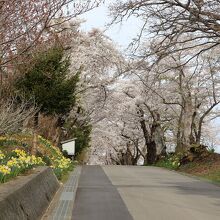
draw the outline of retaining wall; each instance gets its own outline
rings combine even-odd
[[[37,167],[33,172],[33,173],[27,176],[20,176],[16,178],[16,179],[0,185],[0,220],[35,220],[40,219],[45,211],[49,205],[54,195],[60,186],[58,181],[51,168],[47,167]]]

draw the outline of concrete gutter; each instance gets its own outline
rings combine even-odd
[[[45,214],[42,218],[42,220],[71,220],[72,218],[73,205],[74,205],[75,198],[78,185],[78,181],[81,173],[81,167],[76,167],[73,172],[71,172],[68,180],[61,188],[55,196],[50,206]]]
[[[0,184],[0,219],[9,220],[35,220],[40,219],[45,211],[49,205],[54,195],[60,186],[58,181],[51,168],[47,167],[37,167],[33,172],[33,173],[27,176],[20,176],[15,179],[4,184]]]

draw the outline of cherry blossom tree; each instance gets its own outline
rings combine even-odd
[[[80,30],[81,20],[73,20],[65,24],[65,29],[68,29],[71,38],[66,55],[70,57],[71,62],[70,73],[69,77],[80,71],[80,80],[77,91],[78,95],[79,105],[72,110],[69,115],[67,120],[73,122],[73,127],[76,120],[83,126],[84,122],[93,125],[93,133],[95,134],[97,130],[95,128],[96,124],[100,121],[107,117],[104,112],[107,98],[111,88],[114,84],[113,82],[119,77],[123,68],[124,59],[120,52],[116,48],[113,42],[99,30],[95,29],[89,32],[84,32]],[[94,151],[94,142],[92,141],[92,148]]]
[[[143,24],[138,37],[133,43],[134,49],[132,52],[141,63],[145,63],[143,69],[131,67],[133,74],[138,76],[148,91],[153,92],[158,98],[155,104],[161,107],[167,109],[165,116],[171,123],[166,125],[170,139],[171,135],[177,151],[187,150],[193,144],[201,144],[204,140],[206,128],[212,118],[218,116],[219,92],[219,61],[218,57],[219,45],[219,19],[218,12],[220,5],[219,1],[176,0],[166,1],[159,0],[155,1],[147,0],[132,0],[130,1],[121,1],[111,6],[110,10],[113,17],[113,22],[120,22],[124,19],[131,16],[136,16],[142,20]]]
[[[107,98],[105,106],[100,113],[103,115],[103,119],[96,123],[93,127],[92,142],[93,140],[94,150],[92,153],[93,154],[100,150],[105,157],[103,159],[109,163],[125,165],[136,165],[141,156],[145,156],[145,152],[142,152],[144,147],[144,138],[140,128],[137,115],[136,110],[135,100],[129,98],[128,96],[118,89],[113,88]]]
[[[130,16],[135,16],[141,19],[143,24],[139,35],[136,40],[136,46],[140,45],[140,40],[147,37],[152,42],[150,51],[146,47],[146,56],[149,56],[153,54],[157,54],[159,60],[171,53],[174,54],[184,50],[185,51],[193,48],[195,49],[191,55],[183,62],[186,63],[193,59],[195,59],[206,51],[219,46],[219,30],[220,32],[219,16],[220,2],[215,0],[206,0],[208,1],[200,0],[131,0],[127,1],[119,1],[113,4],[110,8],[113,19],[113,22],[120,22]],[[180,44],[180,47],[176,48],[175,44]]]
[[[46,1],[40,0],[29,1],[15,0],[10,1],[1,1],[0,4],[0,62],[1,72],[5,72],[4,71],[7,66],[7,70],[12,70],[12,61],[19,58],[23,55],[27,54],[32,48],[41,43],[46,41],[48,43],[56,38],[56,32],[54,32],[55,27],[69,20],[78,15],[90,10],[98,5],[101,1],[84,1],[76,0],[78,1],[66,0],[55,0],[51,1],[47,0]]]
[[[132,73],[139,77],[145,87],[147,92],[153,93],[157,97],[153,105],[163,109],[162,120],[167,120],[171,122],[166,125],[169,132],[174,132],[174,142],[177,146],[176,150],[181,151],[188,148],[193,144],[201,145],[202,131],[204,123],[208,123],[212,117],[218,113],[217,105],[219,104],[219,66],[218,57],[215,56],[218,50],[217,49],[205,52],[196,62],[190,62],[186,65],[182,65],[187,55],[183,52],[181,52],[177,55],[169,55],[152,68],[143,68],[142,70],[135,68],[133,69]]]

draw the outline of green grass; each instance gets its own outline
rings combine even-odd
[[[186,164],[179,168],[181,169],[185,169],[186,170],[195,168],[197,165],[195,162],[191,162],[187,164]]]
[[[173,163],[173,161],[175,161],[172,156],[170,157],[168,157],[161,160],[156,163],[155,166],[160,167],[181,172],[183,175],[183,173],[198,177],[205,180],[208,180],[214,183],[219,184],[220,184],[220,171],[219,166],[217,167],[214,166],[214,162],[217,162],[209,159],[199,162],[198,161],[190,162],[184,165],[180,166],[179,167],[177,163]]]
[[[68,171],[67,171],[63,173],[62,174],[60,178],[60,180],[62,183],[66,183],[69,177],[70,173],[70,172],[74,170],[75,166],[73,164],[69,167]]]
[[[213,181],[212,182],[220,184],[220,170],[216,170],[218,171],[214,171],[207,174],[202,174],[197,176]]]

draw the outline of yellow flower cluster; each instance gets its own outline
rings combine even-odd
[[[7,166],[10,167],[15,167],[20,168],[20,164],[18,159],[13,157],[7,162]]]
[[[8,180],[24,172],[29,169],[33,168],[35,166],[44,165],[49,164],[58,178],[68,171],[72,168],[72,163],[70,159],[65,158],[59,148],[55,146],[49,141],[41,136],[38,136],[38,148],[40,157],[35,156],[27,154],[24,150],[19,149],[18,150],[19,146],[24,149],[28,149],[32,144],[32,135],[29,136],[25,135],[15,135],[17,136],[4,137],[0,136],[0,141],[10,140],[8,144],[7,142],[7,146],[10,145],[13,147],[18,146],[18,148],[10,152],[5,153],[0,151],[0,183]]]
[[[39,136],[39,139],[45,143],[47,147],[48,147],[53,151],[54,151],[56,155],[53,155],[51,158],[52,166],[50,167],[54,168],[58,168],[62,170],[68,169],[71,165],[71,160],[69,159],[64,157],[59,149],[59,148],[56,147],[52,145],[52,143],[45,139],[41,136]]]
[[[4,175],[10,174],[11,170],[11,168],[5,165],[0,165],[0,173],[2,173]]]
[[[27,155],[25,151],[18,149],[16,149],[12,152],[15,152],[17,154],[18,158],[13,158],[12,156],[11,160],[8,161],[9,164],[15,165],[19,165],[25,167],[27,167],[35,165],[45,165],[45,164],[42,159],[41,157],[37,157],[33,155]]]
[[[4,181],[6,175],[7,176],[12,177],[16,176],[20,173],[25,171],[25,170],[33,168],[35,166],[41,165],[45,165],[41,157],[37,157],[33,155],[28,155],[24,150],[16,149],[11,152],[16,154],[14,155],[7,160],[8,161],[3,161],[1,165],[0,166],[0,182]],[[6,158],[4,154],[1,151],[0,155],[2,158]]]
[[[0,149],[0,160],[2,160],[6,157],[5,156]]]
[[[20,156],[19,158],[15,158],[13,157],[7,162],[7,166],[12,167],[21,168],[25,168],[36,165],[45,165],[45,164],[42,159],[42,158],[34,156],[35,155],[30,156],[26,155],[27,156]]]
[[[16,149],[12,151],[14,152],[18,155],[16,156],[22,157],[26,157],[26,152],[24,150]]]
[[[71,160],[64,157],[60,158],[55,160],[56,167],[61,169],[62,170],[68,169],[69,168],[71,164]]]
[[[0,136],[0,141],[3,141],[7,139],[6,137],[2,136]]]

